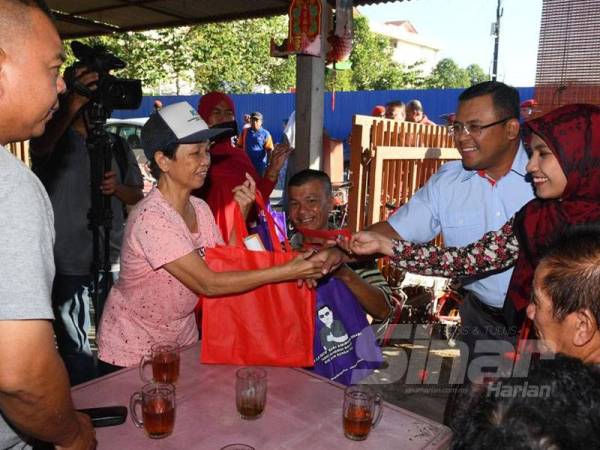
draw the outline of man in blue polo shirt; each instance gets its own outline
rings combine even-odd
[[[428,242],[441,232],[446,246],[463,246],[478,240],[486,232],[498,229],[534,196],[532,186],[526,178],[527,155],[520,141],[519,106],[518,90],[499,82],[489,81],[468,88],[460,95],[456,119],[449,129],[462,158],[462,162],[456,161],[445,164],[409,202],[386,221],[373,225],[372,229],[392,237],[419,243]],[[468,346],[468,361],[476,357],[475,343],[480,340],[504,340],[515,342],[517,327],[505,318],[503,308],[512,269],[505,271],[464,284],[464,288],[468,293],[460,309],[462,328],[461,340]]]
[[[251,126],[243,131],[240,145],[244,148],[260,176],[264,175],[268,162],[269,153],[273,150],[274,146],[271,136],[268,130],[262,128],[263,118],[261,112],[253,112],[250,116],[250,122]]]
[[[394,239],[400,238],[418,243],[428,242],[441,233],[446,246],[464,246],[478,240],[487,232],[497,230],[534,196],[532,186],[526,178],[527,155],[520,141],[519,95],[517,90],[500,82],[488,81],[470,87],[460,95],[455,121],[448,126],[463,160],[445,163],[412,198],[385,222],[375,224],[368,228]],[[465,364],[486,351],[480,348],[476,353],[476,343],[483,340],[515,342],[518,324],[508,313],[511,305],[503,309],[512,269],[464,282],[467,294],[460,308],[462,327],[461,339],[465,345],[461,347],[461,359]],[[350,258],[334,248],[315,256],[324,260],[324,271],[328,271]],[[488,348],[487,352],[501,350]]]

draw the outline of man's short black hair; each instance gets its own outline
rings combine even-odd
[[[475,98],[487,95],[491,95],[494,106],[498,114],[502,116],[501,118],[520,118],[520,98],[519,93],[516,89],[501,82],[493,81],[486,81],[481,83],[473,85],[461,93],[459,97],[459,103]]]
[[[324,171],[310,169],[306,169],[296,173],[288,182],[288,187],[299,187],[309,182],[314,181],[320,181],[326,194],[331,197],[332,193],[332,186],[330,178]]]
[[[540,288],[552,301],[553,316],[561,322],[567,315],[587,308],[594,316],[598,325],[600,326],[600,256],[600,223],[588,223],[570,227],[558,236],[554,240],[544,251],[539,266],[545,270],[544,275],[540,282]]]
[[[393,108],[397,107],[404,108],[406,107],[404,103],[402,101],[398,100],[393,100],[395,101],[391,101],[385,104],[385,107],[388,108],[388,107]]]
[[[423,108],[422,104],[418,99],[414,99],[407,103],[406,108],[407,110],[418,111],[423,112]]]
[[[585,364],[578,359],[557,355],[555,360],[536,360],[526,378],[501,378],[491,385],[472,385],[471,390],[459,405],[452,423],[453,435],[452,449],[486,450],[492,448],[499,448],[507,450],[536,449],[600,449],[600,374],[594,366]],[[536,387],[539,395],[535,395]]]

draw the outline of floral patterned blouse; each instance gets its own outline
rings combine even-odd
[[[513,229],[514,216],[498,230],[486,233],[480,240],[463,247],[440,247],[430,243],[426,244],[416,244],[402,240],[393,240],[393,246],[394,256],[390,259],[393,266],[418,274],[447,277],[467,276],[485,272],[506,269],[515,264],[519,250],[519,244]]]

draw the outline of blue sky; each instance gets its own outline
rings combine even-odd
[[[359,11],[373,21],[380,22],[396,20],[409,20],[420,34],[438,43],[441,48],[441,57],[451,57],[463,68],[472,63],[477,63],[487,72],[491,71],[493,52],[493,39],[490,34],[491,24],[495,21],[497,0],[406,0],[402,2],[385,3],[378,5],[359,7]],[[542,5],[542,0],[502,0],[504,13],[501,19],[501,26],[498,71],[498,79],[514,86],[526,87],[534,85]]]

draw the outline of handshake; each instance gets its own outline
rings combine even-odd
[[[343,264],[356,261],[356,256],[378,255],[393,256],[394,240],[376,231],[362,231],[352,235],[348,233],[340,233],[337,231],[318,232],[319,233],[329,233],[329,238],[324,239],[324,247],[320,250],[312,250],[304,253],[301,258],[306,262],[311,262],[314,268],[318,268],[320,272],[318,278],[330,275],[337,271]]]

